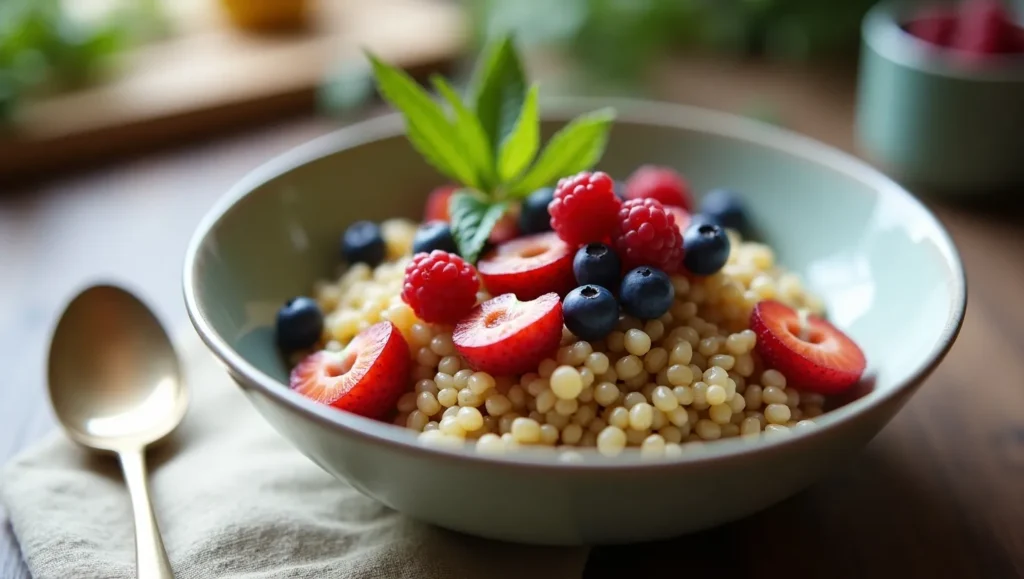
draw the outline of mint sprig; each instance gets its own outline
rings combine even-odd
[[[532,162],[538,150],[540,141],[538,102],[539,86],[535,85],[528,90],[519,115],[510,131],[503,139],[498,152],[497,161],[498,176],[503,183],[507,183],[518,177]]]
[[[454,114],[454,129],[461,142],[461,146],[473,164],[481,189],[488,190],[496,184],[495,169],[493,165],[488,137],[476,115],[462,103],[454,88],[450,86],[444,78],[434,74],[430,80],[451,107]]]
[[[610,107],[578,116],[552,136],[539,158],[526,175],[508,186],[509,193],[514,197],[522,197],[539,188],[553,183],[562,177],[587,170],[596,164],[604,153],[608,135],[616,114]]]
[[[559,179],[592,168],[603,154],[615,115],[614,110],[609,108],[581,115],[559,130],[541,151],[539,100],[539,86],[527,84],[520,59],[511,36],[504,36],[487,46],[474,71],[468,100],[461,98],[445,79],[435,75],[430,80],[442,99],[435,99],[404,72],[368,53],[379,91],[385,100],[402,112],[410,144],[437,170],[464,187],[449,200],[451,228],[461,256],[471,263],[475,262],[495,225],[513,205],[536,189],[552,185]]]
[[[497,152],[519,118],[525,98],[526,84],[522,66],[511,37],[507,35],[486,47],[471,80],[471,93],[473,97],[475,110],[485,131],[489,138],[492,152]]]
[[[449,202],[449,212],[452,234],[463,258],[471,263],[476,261],[494,226],[503,216],[509,205],[508,201],[493,201],[480,198],[470,191],[462,190],[453,194]]]
[[[412,144],[430,164],[449,177],[473,187],[482,187],[477,173],[473,168],[464,152],[451,124],[442,110],[420,86],[404,72],[384,63],[370,54],[370,59],[378,87],[385,99],[392,103],[404,112],[407,135]]]

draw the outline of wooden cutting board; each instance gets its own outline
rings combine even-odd
[[[312,109],[317,89],[331,70],[362,58],[361,49],[365,47],[405,69],[420,73],[442,67],[458,55],[467,38],[464,17],[456,4],[434,0],[322,0],[314,3],[310,29],[301,32],[269,34],[247,33],[230,25],[217,0],[166,0],[174,31],[170,38],[143,47],[124,57],[106,80],[92,87],[28,103],[23,107],[13,132],[0,138],[0,179],[59,170],[118,155]]]

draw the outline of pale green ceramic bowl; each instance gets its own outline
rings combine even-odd
[[[930,193],[965,195],[993,192],[1024,185],[1024,163],[1021,158],[1024,141],[1024,55],[1000,55],[992,57],[988,66],[967,66],[945,51],[938,50],[903,30],[902,26],[926,4],[905,0],[889,0],[878,4],[869,11],[863,22],[856,122],[858,142],[863,152],[892,176],[913,188],[926,188]],[[950,4],[943,1],[931,1],[937,5]]]
[[[685,173],[699,193],[723,185],[744,193],[757,226],[785,264],[803,274],[808,285],[824,296],[832,319],[862,345],[870,364],[861,397],[820,418],[817,429],[756,442],[724,441],[689,448],[682,458],[645,463],[634,452],[611,459],[588,453],[580,464],[564,464],[539,451],[500,458],[480,457],[465,449],[443,450],[422,447],[410,431],[322,406],[287,390],[287,368],[273,347],[273,318],[280,303],[336,272],[339,234],[352,220],[420,215],[426,192],[442,181],[405,142],[399,117],[390,116],[346,128],[274,159],[239,183],[202,221],[189,247],[184,270],[184,291],[188,312],[198,332],[267,421],[314,462],[366,494],[411,517],[470,534],[520,542],[549,544],[616,543],[658,539],[706,528],[748,515],[794,494],[848,461],[889,421],[944,356],[960,328],[966,301],[965,279],[955,247],[937,220],[907,192],[865,164],[807,138],[732,116],[673,105],[615,101],[619,116],[600,168],[622,177],[644,162],[671,165]],[[574,101],[547,107],[547,132],[579,113],[609,102]]]

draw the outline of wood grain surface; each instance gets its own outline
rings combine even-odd
[[[174,139],[193,138],[311,108],[326,74],[361,60],[360,51],[368,48],[395,65],[414,70],[435,67],[457,55],[466,42],[466,24],[457,4],[430,0],[322,0],[310,3],[309,28],[297,33],[255,34],[231,27],[219,3],[211,0],[162,0],[175,34],[167,39],[154,42],[125,55],[100,84],[27,102],[11,134],[0,133],[0,176],[20,176],[94,161],[107,156],[149,147]],[[85,2],[109,4],[109,0],[79,0]]]
[[[884,431],[859,456],[829,478],[785,502],[739,522],[669,542],[595,549],[586,571],[587,579],[654,576],[787,577],[922,577],[998,579],[1024,577],[1024,356],[1024,309],[1015,302],[1024,280],[1024,219],[1019,202],[991,200],[959,205],[927,200],[954,236],[966,265],[970,293],[967,317],[959,339],[942,365]],[[0,359],[6,371],[0,389],[0,463],[53,426],[42,385],[43,352],[56,313],[77,286],[100,277],[128,284],[143,293],[169,326],[185,323],[178,282],[182,252],[197,219],[233,181],[271,155],[336,127],[327,120],[304,119],[25,188],[22,195],[0,199],[0,271],[6,272],[0,290]],[[752,96],[775,103],[780,118],[791,127],[852,152],[853,80],[849,70],[803,71],[706,61],[687,61],[664,69],[660,97],[739,112],[748,106]],[[0,578],[28,577],[6,525],[0,523]]]

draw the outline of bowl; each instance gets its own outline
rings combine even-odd
[[[273,344],[275,310],[290,296],[307,293],[315,280],[336,274],[339,233],[353,220],[419,216],[427,191],[443,182],[405,141],[400,117],[386,116],[343,129],[275,158],[242,180],[204,217],[188,248],[183,277],[186,307],[196,330],[265,419],[313,462],[365,494],[410,517],[467,534],[522,543],[562,545],[624,543],[670,537],[736,520],[791,496],[847,462],[893,417],[949,350],[959,330],[966,305],[965,279],[956,249],[940,223],[904,189],[864,163],[807,138],[749,120],[688,107],[646,102],[569,100],[547,106],[542,130],[547,135],[577,114],[612,103],[619,114],[600,168],[620,177],[644,163],[670,164],[686,174],[697,192],[725,185],[745,194],[757,227],[787,266],[803,274],[806,284],[824,298],[831,320],[860,343],[869,361],[868,376],[844,405],[820,417],[817,428],[753,441],[734,439],[684,447],[683,456],[651,462],[631,453],[609,458],[591,452],[571,464],[539,451],[487,457],[462,448],[445,449],[422,446],[412,431],[322,406],[286,388],[288,369]]]
[[[905,31],[901,26],[924,5],[919,2],[881,2],[868,12],[863,21],[856,119],[857,139],[864,154],[895,178],[910,187],[940,194],[974,194],[1000,190],[1024,184],[1024,163],[1019,162],[1024,124],[1024,55],[996,55],[985,65],[970,65],[959,55],[939,49]]]

